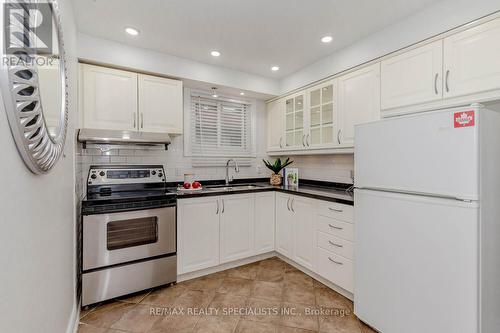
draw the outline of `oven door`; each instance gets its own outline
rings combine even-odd
[[[90,215],[83,217],[83,271],[132,261],[176,252],[176,206],[171,207],[115,213]]]

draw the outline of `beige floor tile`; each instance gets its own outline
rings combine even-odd
[[[247,305],[247,303],[248,297],[244,296],[233,295],[233,294],[216,293],[212,301],[209,306],[211,308],[215,308],[221,310],[224,308],[237,307],[243,307]]]
[[[189,315],[186,313],[183,315],[170,315],[159,318],[159,319],[147,333],[185,333],[192,332],[201,316]]]
[[[244,320],[240,320],[236,328],[235,333],[276,333],[276,331],[277,327],[275,325],[267,323],[263,323],[252,321]]]
[[[187,311],[188,308],[202,308],[207,307],[215,296],[215,291],[187,290],[177,298],[173,305],[176,307],[185,309]]]
[[[305,305],[290,303],[284,303],[284,310],[290,309],[290,312],[289,312],[281,316],[279,325],[309,330],[316,331],[318,330],[318,315],[306,314],[306,308],[311,308]]]
[[[289,285],[285,284],[283,295],[283,300],[284,302],[315,306],[315,295],[313,287],[303,286],[292,284],[294,285]]]
[[[253,287],[251,295],[252,298],[257,298],[269,300],[274,301],[278,301],[282,300],[283,294],[283,282],[255,281]]]
[[[79,324],[78,329],[78,333],[105,333],[107,330],[107,328],[94,327],[94,326],[83,324]]]
[[[285,283],[288,284],[294,284],[302,286],[307,286],[313,288],[314,286],[314,279],[313,279],[304,273],[300,271],[296,270],[297,271],[291,271],[285,272],[284,279]]]
[[[193,332],[200,333],[232,333],[234,330],[239,320],[238,317],[211,316],[205,316],[201,317],[197,323]]]
[[[252,280],[256,278],[257,273],[260,266],[258,262],[257,262],[234,268],[226,271],[227,272],[227,276],[232,277],[248,279]]]
[[[283,326],[278,326],[277,328],[277,332],[275,333],[316,333],[317,331],[306,330],[298,328],[289,327]]]
[[[282,303],[277,301],[270,301],[268,300],[249,298],[247,307],[250,312],[246,315],[242,316],[242,319],[253,321],[269,323],[274,324],[279,324],[281,316],[281,311]]]
[[[153,291],[144,298],[141,303],[144,304],[160,306],[172,306],[175,302],[177,298],[181,295],[187,290],[185,286],[180,284],[176,284],[171,286],[159,289]]]
[[[80,319],[81,319],[91,312],[96,309],[96,306],[89,306],[82,308],[80,312]]]
[[[376,331],[369,326],[362,322],[363,321],[358,320],[360,325],[361,331],[363,333],[376,333]]]
[[[116,322],[126,313],[132,309],[136,306],[135,304],[120,302],[114,302],[99,306],[99,307],[81,319],[81,322],[94,326],[101,327],[105,327],[109,328]]]
[[[330,289],[329,287],[318,281],[314,279],[313,280],[314,288]]]
[[[360,325],[358,319],[353,315],[343,317],[339,316],[332,315],[330,316],[322,316],[319,318],[320,332],[323,333],[361,333]]]
[[[250,296],[253,288],[253,281],[248,279],[236,278],[232,277],[228,277],[223,280],[223,282],[217,291],[220,293],[228,293],[240,296]]]
[[[150,306],[140,304],[135,307],[126,313],[116,322],[110,327],[114,329],[124,330],[132,332],[137,333],[145,332],[152,328],[152,327],[160,318],[156,316],[150,315]]]
[[[284,270],[288,267],[290,267],[290,265],[280,259],[276,257],[271,257],[273,258],[266,259],[259,262],[259,267],[264,268],[277,269]]]
[[[227,273],[216,273],[194,279],[183,282],[182,285],[191,290],[200,290],[204,291],[213,290],[217,290],[220,286],[227,275]]]
[[[336,292],[328,288],[315,288],[314,290],[316,298],[316,304],[321,307],[330,308],[346,309],[353,310],[353,305],[352,301],[348,299]]]
[[[261,266],[258,271],[255,280],[271,282],[281,282],[284,280],[285,270],[284,268],[275,267],[271,267]]]

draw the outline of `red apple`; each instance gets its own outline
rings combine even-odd
[[[192,188],[195,189],[197,189],[201,187],[201,185],[198,181],[194,181],[192,184]]]
[[[186,181],[183,185],[184,189],[189,189],[191,186],[191,184],[187,182]]]

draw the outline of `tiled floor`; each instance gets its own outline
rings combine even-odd
[[[78,333],[102,333],[139,332],[150,333],[183,332],[223,333],[227,332],[244,333],[309,333],[313,332],[332,333],[372,333],[373,331],[358,320],[352,313],[352,302],[277,258],[273,258],[202,277],[165,288],[119,300],[82,311]],[[206,313],[193,313],[204,309]],[[324,312],[311,313],[311,309]]]

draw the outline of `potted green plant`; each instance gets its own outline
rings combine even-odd
[[[280,158],[279,158],[273,163],[269,162],[271,161],[263,160],[263,161],[266,167],[272,171],[273,171],[273,173],[270,178],[270,184],[273,185],[280,185],[281,183],[282,177],[279,173],[282,169],[294,162],[288,158],[282,162]]]

